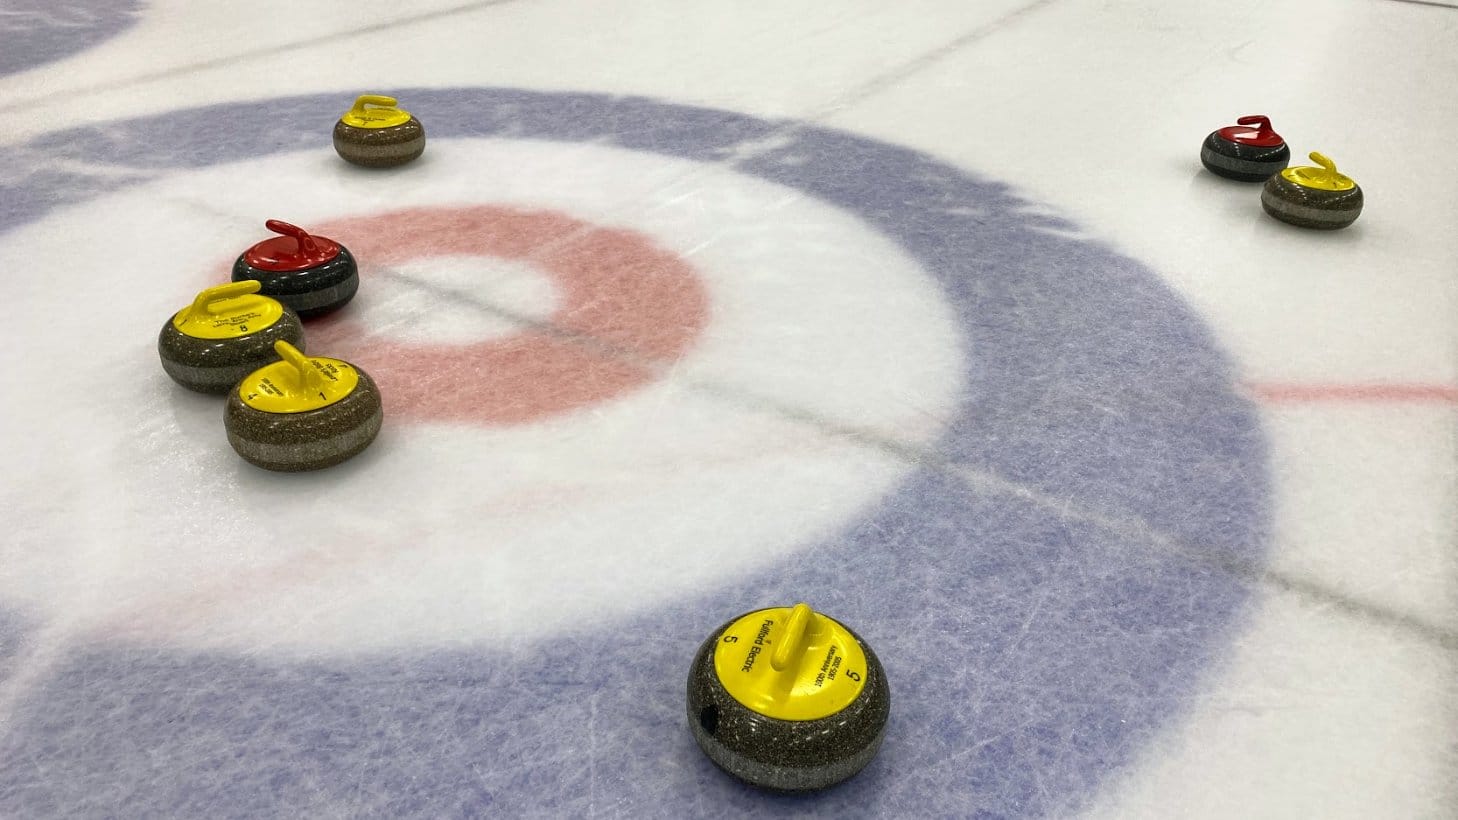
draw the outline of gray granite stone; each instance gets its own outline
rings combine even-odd
[[[714,666],[714,655],[721,634],[736,618],[717,628],[698,650],[688,677],[687,712],[689,727],[702,750],[725,771],[753,785],[777,791],[804,791],[828,787],[855,775],[869,763],[879,749],[889,717],[890,693],[884,669],[869,645],[852,631],[866,656],[867,668],[865,684],[856,700],[837,713],[820,719],[799,721],[772,718],[749,709],[730,695],[720,682]]]

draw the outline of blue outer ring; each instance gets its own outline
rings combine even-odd
[[[7,10],[11,17],[0,53],[0,77],[37,67],[43,64],[71,56],[113,37],[135,23],[141,14],[141,0],[11,0]]]
[[[780,135],[784,144],[736,167],[844,208],[904,246],[940,282],[968,337],[967,396],[938,449],[948,464],[995,474],[1060,502],[1037,505],[1027,495],[970,489],[943,465],[921,469],[861,521],[778,567],[643,616],[520,652],[417,652],[365,663],[274,663],[182,651],[140,655],[99,648],[74,653],[40,694],[23,703],[0,749],[0,811],[26,815],[78,805],[278,814],[305,804],[384,814],[619,814],[635,816],[768,815],[792,809],[828,814],[1025,815],[1068,812],[1179,712],[1229,639],[1247,592],[1215,562],[1262,560],[1269,509],[1264,446],[1252,408],[1232,390],[1229,365],[1198,320],[1146,268],[1095,243],[1070,238],[1062,223],[1029,215],[1007,189],[914,151],[843,132],[633,98],[495,89],[415,89],[396,92],[437,137],[498,136],[568,142],[591,140],[704,162],[724,159],[740,142]],[[697,750],[683,722],[684,678],[696,646],[715,625],[741,610],[807,599],[867,635],[887,667],[893,690],[893,718],[881,756],[853,781],[813,797],[776,797],[747,789],[719,773]],[[27,156],[107,160],[135,168],[140,176],[299,149],[327,151],[327,127],[347,100],[331,94],[196,109],[46,135],[28,146]],[[129,181],[49,169],[44,160],[0,177],[0,232]],[[1150,546],[1141,527],[1164,533],[1216,559],[1191,562]],[[1112,529],[1058,512],[1062,504],[1142,524]],[[0,652],[26,638],[14,621],[0,632]],[[275,127],[253,128],[265,104]]]

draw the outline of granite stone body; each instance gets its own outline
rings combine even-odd
[[[714,655],[720,636],[737,618],[724,623],[700,646],[691,666],[687,688],[687,718],[694,737],[707,756],[727,772],[755,786],[778,791],[804,791],[828,787],[855,775],[873,759],[882,741],[889,714],[890,699],[889,686],[881,663],[870,647],[851,630],[865,654],[867,663],[866,680],[859,696],[843,710],[824,718],[802,721],[783,720],[763,715],[744,706],[725,690],[714,668]]]
[[[1202,145],[1201,160],[1204,166],[1213,173],[1228,178],[1242,181],[1259,182],[1266,180],[1286,167],[1290,158],[1289,148],[1284,142],[1277,146],[1261,146],[1249,145],[1225,139],[1217,131],[1209,134]]]
[[[407,163],[419,157],[425,149],[425,131],[419,120],[412,116],[407,121],[399,125],[383,128],[367,128],[349,125],[342,121],[337,121],[333,131],[333,144],[338,154],[348,162],[365,167],[378,168],[392,167]]]
[[[354,390],[346,397],[323,408],[297,413],[270,413],[248,406],[236,390],[231,393],[225,409],[224,419],[228,440],[238,454],[251,463],[262,468],[282,472],[298,472],[325,468],[347,460],[362,451],[375,439],[382,425],[383,415],[380,394],[373,380],[356,366],[359,380]]]
[[[1278,174],[1268,179],[1263,190],[1261,201],[1266,212],[1277,219],[1301,227],[1330,230],[1347,227],[1357,219],[1363,207],[1363,194],[1359,185],[1350,189],[1334,191],[1300,185]]]
[[[261,293],[281,302],[305,319],[321,316],[343,307],[356,295],[359,283],[356,260],[342,244],[336,257],[314,267],[292,271],[275,271],[256,268],[248,264],[245,254],[238,257],[232,268],[232,281],[256,280],[261,283]]]
[[[163,368],[174,381],[191,390],[207,393],[224,394],[250,373],[279,359],[273,344],[281,339],[303,350],[305,345],[301,318],[286,305],[283,314],[272,324],[253,333],[226,339],[210,339],[191,336],[178,331],[170,316],[159,333],[158,348]]]

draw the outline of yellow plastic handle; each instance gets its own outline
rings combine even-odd
[[[1333,179],[1338,176],[1335,163],[1325,155],[1314,151],[1309,154],[1309,158],[1325,171],[1324,178]]]
[[[319,377],[317,370],[306,355],[294,346],[283,340],[275,342],[274,349],[284,361],[293,367],[297,374],[301,388],[308,392],[313,392]]]
[[[782,671],[790,667],[803,653],[808,644],[807,637],[815,623],[815,616],[811,607],[803,602],[797,604],[792,610],[779,644],[775,649],[771,658],[772,668],[776,671]]]
[[[227,300],[259,292],[262,284],[256,280],[244,280],[207,289],[199,293],[187,311],[187,316],[198,316],[209,313],[215,313],[219,312],[217,304]]]
[[[402,125],[410,120],[412,114],[397,107],[397,99],[388,96],[367,94],[357,97],[352,108],[341,117],[341,122],[349,126],[363,128],[384,128]]]
[[[866,652],[850,631],[830,617],[801,602],[792,607],[774,607],[747,613],[730,624],[718,637],[713,660],[715,673],[727,692],[740,703],[765,716],[789,720],[813,720],[838,712],[857,698],[866,684],[868,665]]]
[[[1341,191],[1350,190],[1356,187],[1356,183],[1350,178],[1338,171],[1333,161],[1324,154],[1313,151],[1308,155],[1317,166],[1290,167],[1281,171],[1281,176],[1289,181],[1305,187],[1331,191]]]
[[[366,106],[371,106],[394,109],[397,105],[397,98],[381,95],[360,95],[356,100],[350,112],[351,114],[362,115],[366,112]]]

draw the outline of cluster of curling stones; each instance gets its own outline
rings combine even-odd
[[[243,459],[266,469],[291,472],[319,469],[339,463],[364,450],[378,434],[383,417],[380,395],[372,379],[358,367],[342,360],[304,355],[305,337],[301,319],[323,315],[346,305],[358,290],[358,275],[354,258],[340,243],[272,219],[265,225],[279,236],[258,243],[239,256],[232,273],[233,282],[202,291],[191,304],[168,319],[158,336],[158,349],[164,371],[181,386],[204,393],[230,393],[224,420],[228,441]]]
[[[202,291],[191,304],[168,319],[159,334],[158,349],[164,371],[177,383],[193,391],[229,395],[224,419],[229,442],[246,461],[270,470],[300,471],[324,468],[346,460],[366,448],[376,437],[383,419],[380,394],[373,380],[355,365],[338,359],[306,356],[303,321],[338,311],[352,300],[359,287],[357,263],[346,247],[331,239],[278,220],[269,220],[265,226],[275,234],[238,255],[231,271],[232,283]],[[361,95],[333,127],[333,144],[340,157],[354,164],[378,169],[398,166],[420,157],[425,148],[425,131],[420,121],[387,96]]]
[[[857,634],[838,622],[802,603],[795,606],[761,609],[736,617],[711,634],[693,658],[687,685],[687,719],[701,750],[719,767],[750,784],[775,791],[805,791],[829,787],[855,775],[869,763],[879,749],[889,717],[890,694],[885,672],[873,651]]]
[[[1334,163],[1320,153],[1312,152],[1309,156],[1318,165],[1287,168],[1291,153],[1283,138],[1273,130],[1269,118],[1261,114],[1239,117],[1236,125],[1220,128],[1208,135],[1201,148],[1201,163],[1211,172],[1230,179],[1264,183],[1261,200],[1264,210],[1274,218],[1300,227],[1331,230],[1350,226],[1362,212],[1363,192],[1352,179],[1337,172]]]

